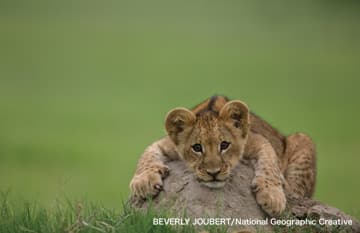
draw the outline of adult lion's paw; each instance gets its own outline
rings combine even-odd
[[[255,177],[253,181],[251,186],[256,196],[256,200],[261,207],[268,215],[273,216],[278,216],[285,210],[286,206],[286,197],[283,189],[281,185],[275,184],[263,177]]]
[[[150,168],[144,170],[140,173],[135,175],[131,181],[130,183],[130,187],[132,195],[136,197],[144,198],[149,197],[153,197],[159,194],[159,193],[163,188],[163,183],[162,179],[166,177],[169,173],[169,169],[167,166],[163,165],[157,165]]]

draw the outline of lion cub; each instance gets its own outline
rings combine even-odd
[[[255,174],[252,184],[252,189],[258,203],[266,213],[273,217],[282,213],[286,206],[286,196],[298,199],[311,196],[314,190],[316,174],[315,146],[309,137],[304,134],[298,133],[285,137],[265,121],[250,112],[246,104],[237,100],[230,101],[224,96],[214,96],[190,110],[183,108],[176,108],[169,112],[166,117],[165,126],[168,136],[150,145],[145,151],[139,161],[136,172],[130,184],[132,195],[143,198],[157,195],[162,189],[162,180],[169,172],[168,167],[163,163],[167,160],[183,160],[194,173],[200,183],[210,188],[220,188],[224,186],[232,170],[238,163],[241,158],[251,161],[254,166]]]

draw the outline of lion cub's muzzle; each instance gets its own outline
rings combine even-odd
[[[202,184],[208,187],[213,188],[221,188],[226,184],[226,180],[227,180],[229,176],[229,172],[227,171],[221,171],[220,169],[216,170],[207,170],[199,169],[198,172],[197,176],[197,180]]]

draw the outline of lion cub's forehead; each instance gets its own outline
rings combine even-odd
[[[201,115],[197,116],[194,133],[199,137],[203,139],[207,139],[205,138],[212,139],[220,139],[222,138],[221,123],[218,118],[217,114],[209,112],[210,113],[205,113]]]
[[[200,128],[209,129],[211,129],[215,127],[218,127],[218,118],[216,114],[214,113],[209,112],[199,115],[197,115],[196,120],[196,126]]]

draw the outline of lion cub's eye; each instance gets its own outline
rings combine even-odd
[[[222,141],[220,145],[220,151],[224,151],[225,150],[230,146],[230,142],[224,141]]]
[[[197,144],[192,145],[192,150],[197,153],[202,153],[203,149],[202,150],[202,145],[197,143]]]

